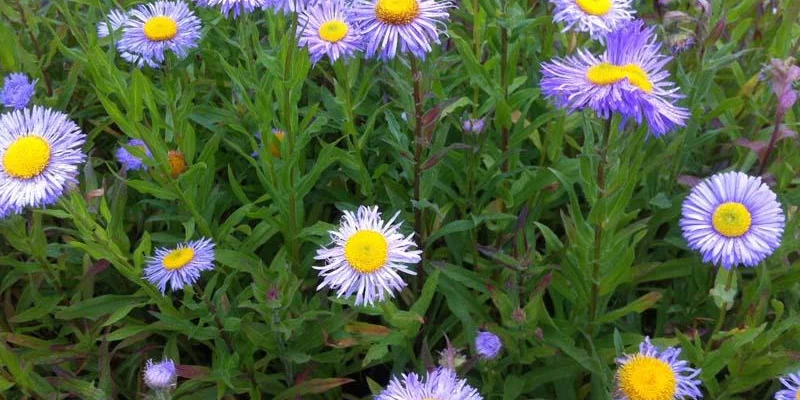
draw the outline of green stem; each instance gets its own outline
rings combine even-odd
[[[423,214],[419,204],[420,200],[421,172],[422,157],[424,142],[422,126],[423,112],[423,95],[421,87],[421,74],[415,57],[411,56],[410,59],[413,90],[413,96],[415,120],[414,125],[414,152],[413,187],[413,199],[416,204],[414,208],[415,219],[414,226],[419,249],[423,250],[422,257],[424,261],[424,253],[425,235],[422,218]],[[417,282],[418,288],[422,288],[424,281],[424,270],[421,266],[417,271]]]
[[[602,255],[602,244],[604,228],[604,222],[605,216],[600,216],[600,221],[595,228],[594,235],[594,257],[592,269],[592,289],[590,301],[590,319],[589,332],[591,336],[594,333],[596,317],[599,299],[601,261]],[[598,150],[599,161],[598,159],[597,177],[598,195],[595,206],[601,205],[605,197],[606,170],[607,164],[607,153],[612,131],[612,117],[606,120],[604,136],[601,139],[602,144]]]
[[[713,338],[719,333],[722,328],[725,319],[727,314],[728,307],[728,303],[723,303],[720,309],[720,312],[714,327],[709,337],[705,347],[705,351],[707,354],[710,350],[713,342]],[[725,292],[729,291],[732,284],[735,273],[733,270],[729,270],[725,286]]]

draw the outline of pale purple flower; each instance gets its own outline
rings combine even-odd
[[[164,62],[166,51],[171,51],[179,58],[185,58],[190,50],[198,46],[198,42],[201,36],[201,22],[183,1],[170,1],[160,0],[153,3],[141,5],[136,7],[128,13],[128,17],[122,26],[122,36],[117,45],[118,49],[126,60],[139,66],[148,65],[158,65]]]
[[[392,298],[395,292],[402,290],[406,285],[399,273],[415,275],[416,273],[408,268],[406,264],[416,265],[421,259],[421,250],[417,250],[411,234],[404,236],[399,232],[400,223],[394,224],[399,212],[387,221],[383,220],[377,206],[372,209],[361,205],[356,212],[345,211],[339,228],[330,232],[332,242],[330,247],[318,249],[315,259],[324,261],[325,265],[317,267],[323,280],[316,289],[328,287],[336,291],[338,297],[350,297],[355,294],[355,305],[371,305],[385,300],[387,294]]]
[[[780,245],[785,223],[785,216],[775,193],[758,177],[752,177],[740,172],[728,172],[715,175],[696,185],[683,203],[680,224],[683,235],[691,249],[698,251],[703,256],[703,260],[728,269],[741,264],[747,267],[754,267],[775,251]]]
[[[502,342],[498,336],[488,331],[480,331],[477,335],[475,341],[475,347],[478,354],[482,357],[488,359],[494,359],[499,355],[502,349]]]
[[[69,186],[77,184],[78,166],[86,159],[82,147],[86,140],[86,136],[77,125],[61,112],[41,107],[36,107],[17,110],[0,115],[0,204],[4,204],[8,211],[19,213],[26,207],[41,207],[54,204]]]
[[[147,157],[152,157],[152,154],[149,149],[142,140],[136,139],[132,139],[127,144],[127,146],[121,146],[116,150],[115,155],[117,159],[122,165],[124,170],[132,170],[147,169],[147,167],[141,159],[131,153],[126,147],[138,147],[143,150]]]
[[[476,389],[469,385],[465,379],[459,379],[455,372],[447,368],[439,368],[428,373],[424,378],[413,372],[393,377],[387,387],[374,400],[424,400],[431,399],[454,400],[482,400],[483,398]]]
[[[446,30],[445,24],[449,17],[448,9],[454,6],[452,2],[433,0],[355,0],[353,4],[353,19],[361,28],[364,44],[365,55],[369,58],[378,57],[383,60],[393,59],[398,53],[410,53],[417,58],[424,59],[427,53],[432,51],[431,43],[440,44],[439,35]]]
[[[655,394],[668,393],[673,393],[673,400],[700,399],[704,398],[700,389],[701,381],[697,378],[702,370],[691,367],[687,361],[680,359],[681,348],[673,347],[661,350],[650,343],[650,338],[646,337],[639,347],[639,352],[634,354],[628,354],[616,360],[618,366],[616,374],[616,391],[614,395],[614,400],[638,400],[648,398],[656,398]]]
[[[221,13],[227,16],[232,12],[234,18],[238,18],[240,15],[250,13],[259,8],[264,8],[269,4],[268,0],[195,0],[195,2],[198,6],[211,8],[219,6]]]
[[[669,73],[664,67],[672,58],[660,54],[661,44],[657,42],[653,28],[646,28],[642,21],[634,21],[608,35],[606,51],[598,57],[585,50],[579,49],[575,55],[543,64],[540,85],[545,96],[554,100],[557,106],[573,111],[589,108],[595,111],[600,118],[609,119],[614,112],[621,114],[624,119],[633,119],[640,124],[646,119],[651,134],[659,137],[685,124],[689,116],[688,110],[675,104],[682,96],[673,82],[669,81]]]
[[[315,64],[327,55],[332,63],[340,58],[345,59],[353,57],[356,52],[360,50],[360,34],[358,28],[350,19],[350,7],[341,0],[323,0],[319,5],[307,8],[304,12],[300,13],[298,19],[298,46],[308,48],[312,62]]]
[[[27,107],[34,95],[35,91],[35,85],[38,80],[31,81],[25,73],[11,73],[5,77],[2,90],[0,97],[4,106],[9,108],[20,109]]]
[[[589,33],[592,38],[602,40],[605,35],[617,29],[634,18],[635,11],[631,5],[631,0],[550,0],[555,6],[553,22],[564,22],[564,31],[571,30]]]
[[[145,369],[143,374],[144,382],[150,389],[158,391],[170,389],[177,384],[177,371],[174,362],[169,358],[155,364],[152,359],[148,359],[146,363]]]
[[[800,371],[794,373],[790,373],[783,377],[779,378],[780,382],[783,384],[784,388],[775,393],[774,400],[797,400],[800,396]]]
[[[181,290],[187,285],[193,285],[199,278],[201,272],[214,269],[215,256],[213,240],[206,238],[199,239],[182,244],[173,249],[162,248],[156,249],[154,256],[150,257],[144,270],[144,278],[156,286],[162,293],[166,292],[167,284],[174,291]]]
[[[99,38],[104,38],[110,35],[111,32],[116,31],[121,28],[128,18],[127,13],[123,10],[117,9],[113,9],[106,17],[108,21],[102,21],[97,24],[97,34]]]

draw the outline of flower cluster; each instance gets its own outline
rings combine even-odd
[[[342,0],[195,0],[196,5],[203,7],[219,7],[222,13],[236,17],[260,9],[267,9],[283,13],[298,12],[297,42],[299,46],[307,49],[314,64],[327,56],[331,62],[354,57],[356,53],[363,52],[367,58],[377,57],[386,61],[406,52],[421,59],[433,50],[432,43],[438,44],[441,33],[446,30],[445,23],[449,16],[448,9],[454,6],[447,0],[357,0],[353,2]],[[201,35],[201,21],[183,0],[159,0],[153,3],[136,6],[130,11],[112,10],[104,21],[98,22],[97,31],[100,38],[109,36],[112,32],[121,31],[115,44],[121,57],[139,67],[147,66],[157,68],[165,61],[167,50],[173,53],[180,59],[187,57],[190,50],[198,46]]]

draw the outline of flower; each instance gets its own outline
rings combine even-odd
[[[772,89],[778,99],[778,113],[782,114],[791,109],[798,97],[798,93],[793,88],[793,83],[800,79],[800,67],[792,64],[793,60],[791,58],[784,60],[773,58],[770,62],[770,81]]]
[[[281,156],[280,147],[280,143],[284,141],[286,135],[285,131],[278,129],[273,128],[271,131],[274,136],[274,140],[270,141],[269,146],[270,153],[273,157],[280,158]],[[260,146],[263,145],[262,136],[260,132],[259,132],[254,135],[258,141]],[[251,155],[256,158],[260,152],[254,151]]]
[[[493,359],[497,357],[502,349],[502,342],[498,336],[488,331],[480,331],[477,335],[475,341],[475,345],[477,352],[482,358]]]
[[[602,40],[605,35],[613,31],[628,21],[632,20],[635,13],[631,5],[631,0],[550,0],[555,6],[553,22],[562,22],[566,25],[562,31],[573,30],[581,32],[588,32],[592,38]]]
[[[5,106],[9,108],[22,109],[28,106],[35,92],[35,85],[38,80],[30,81],[27,75],[20,73],[11,73],[5,77],[2,91],[0,98]]]
[[[800,399],[800,371],[797,373],[791,373],[779,379],[785,388],[775,393],[774,400],[795,400]]]
[[[349,19],[349,7],[341,0],[325,0],[315,7],[309,7],[298,16],[298,46],[308,48],[312,61],[315,65],[326,54],[332,63],[340,58],[346,59],[352,57],[360,47],[360,34],[357,28]]]
[[[144,65],[157,65],[163,62],[167,49],[173,52],[180,58],[185,58],[188,54],[188,50],[197,47],[197,41],[201,38],[200,21],[188,7],[186,3],[179,1],[166,1],[160,0],[153,3],[138,6],[129,12],[129,16],[122,26],[123,31],[121,39],[117,43],[118,50],[124,59],[135,64],[140,67]]]
[[[476,134],[476,135],[482,133],[485,127],[485,118],[472,119],[474,118],[464,118],[462,124],[462,128],[465,133]]]
[[[214,244],[211,239],[201,238],[202,239],[184,243],[173,249],[160,248],[156,250],[155,256],[150,257],[144,270],[144,278],[157,286],[162,293],[166,293],[166,287],[169,282],[172,291],[181,290],[186,285],[193,285],[199,278],[200,272],[213,269],[213,263],[215,258],[214,249]]]
[[[187,166],[184,154],[177,150],[169,150],[168,153],[168,160],[170,167],[170,173],[173,178],[176,178],[182,174],[187,171]]]
[[[0,204],[5,204],[8,210],[18,213],[26,206],[40,207],[54,204],[63,193],[69,184],[77,184],[78,166],[84,161],[85,156],[81,149],[86,140],[86,136],[75,123],[68,119],[68,116],[60,112],[42,107],[36,106],[30,109],[17,110],[0,115]]]
[[[289,13],[302,11],[313,6],[316,6],[319,2],[325,0],[267,0],[267,6],[265,7],[273,10],[277,13],[289,14]]]
[[[689,114],[688,110],[675,105],[675,101],[683,97],[673,83],[666,79],[670,76],[663,66],[672,58],[658,54],[662,44],[656,42],[654,28],[646,28],[641,21],[635,21],[606,36],[607,49],[599,58],[585,50],[578,50],[577,55],[544,63],[542,67],[543,76],[540,82],[543,93],[554,100],[557,106],[573,111],[591,107],[601,118],[610,118],[613,112],[619,112],[625,119],[631,118],[641,125],[643,118],[647,120],[652,135],[659,137],[685,124]]]
[[[130,153],[128,148],[137,147],[141,149],[145,153],[147,157],[151,158],[152,154],[149,149],[142,140],[137,139],[133,139],[128,142],[126,146],[122,146],[117,149],[115,153],[116,158],[122,165],[124,170],[132,170],[147,169],[147,167],[140,158]]]
[[[760,177],[752,177],[740,172],[729,172],[714,175],[695,186],[682,204],[681,230],[691,249],[699,251],[703,256],[703,261],[721,265],[727,269],[740,264],[749,267],[755,266],[775,251],[780,245],[785,219],[781,206],[776,199],[776,194],[763,183]]]
[[[702,394],[699,388],[700,380],[696,379],[700,375],[701,370],[690,367],[687,361],[679,359],[681,348],[673,347],[661,351],[650,343],[649,337],[645,337],[644,341],[640,344],[638,353],[621,357],[616,360],[618,367],[616,374],[616,392],[613,400],[661,400],[702,399]]]
[[[144,381],[147,386],[153,390],[163,390],[168,389],[176,385],[177,381],[177,372],[174,362],[169,358],[155,364],[152,359],[148,359],[144,371]]]
[[[123,24],[127,21],[128,17],[127,13],[125,11],[118,9],[113,9],[106,17],[107,21],[102,21],[97,24],[97,34],[99,38],[103,38],[108,37],[111,31],[115,31],[121,28]]]
[[[375,400],[415,400],[438,399],[465,400],[482,400],[483,398],[476,389],[467,384],[466,380],[458,378],[454,371],[446,368],[439,368],[428,373],[426,377],[421,377],[415,373],[403,374],[399,379],[397,376],[393,377],[388,386],[377,396]]]
[[[356,213],[345,211],[339,229],[329,232],[333,242],[331,248],[320,248],[314,259],[326,261],[326,265],[316,268],[324,279],[317,289],[328,287],[337,291],[337,297],[349,297],[356,293],[355,305],[373,305],[376,301],[384,301],[386,291],[392,298],[395,292],[400,290],[407,285],[397,272],[415,275],[414,271],[409,270],[404,264],[417,264],[420,260],[421,250],[413,250],[416,246],[412,239],[413,233],[405,237],[397,231],[402,223],[393,224],[399,213],[395,214],[387,223],[383,221],[377,206],[372,208],[360,206]]]
[[[268,4],[266,0],[195,0],[197,5],[203,7],[213,7],[220,6],[222,14],[229,15],[231,10],[233,12],[233,17],[236,18],[241,14],[253,12],[255,9],[264,7]]]
[[[377,56],[384,61],[395,57],[399,49],[400,53],[411,53],[422,60],[432,49],[431,42],[438,44],[439,40],[438,36],[445,27],[445,22],[449,17],[447,9],[454,6],[450,1],[424,0],[355,0],[353,4],[353,19],[356,24],[361,27],[365,53],[368,58]]]

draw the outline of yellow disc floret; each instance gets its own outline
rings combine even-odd
[[[637,354],[633,356],[617,370],[617,379],[620,391],[625,395],[628,400],[673,400],[677,389],[677,378],[675,372],[666,362],[654,357]]]
[[[347,35],[348,31],[348,27],[343,21],[339,20],[331,20],[327,21],[320,25],[318,32],[320,38],[325,41],[331,43],[336,43],[340,41]]]
[[[168,253],[163,259],[162,263],[165,269],[170,270],[174,270],[182,268],[194,259],[195,254],[194,250],[190,247],[184,247],[175,249]]]
[[[653,91],[653,85],[649,80],[647,73],[640,67],[634,64],[628,64],[621,66],[603,62],[590,68],[586,73],[586,78],[592,83],[598,85],[610,85],[626,79],[633,85],[645,92],[649,93]]]
[[[718,206],[714,212],[712,218],[712,224],[715,230],[722,235],[728,237],[739,237],[748,232],[751,226],[752,220],[750,212],[743,204],[736,202],[726,202]]]
[[[384,236],[380,232],[369,230],[360,230],[351,236],[345,244],[344,249],[345,257],[350,266],[361,273],[368,274],[376,271],[383,267],[388,258],[388,244]]]
[[[387,24],[394,25],[406,25],[412,22],[416,19],[420,12],[419,7],[418,0],[378,0],[375,7],[375,15],[378,20]]]
[[[147,20],[144,24],[143,30],[146,37],[153,41],[163,41],[172,39],[177,35],[178,29],[177,22],[172,18],[165,16],[157,16]]]
[[[45,170],[49,163],[51,156],[51,149],[49,143],[44,139],[38,136],[33,135],[20,138],[11,143],[5,152],[3,159],[3,167],[7,174],[14,178],[27,180],[38,176]]]
[[[596,16],[602,16],[606,14],[611,10],[612,4],[612,0],[576,0],[576,3],[581,10],[588,14]]]

